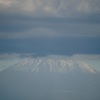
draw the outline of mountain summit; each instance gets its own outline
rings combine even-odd
[[[73,60],[71,59],[67,59],[67,57],[55,56],[48,56],[44,57],[30,58],[26,58],[21,61],[15,65],[13,66],[16,66],[12,68],[22,71],[29,71],[34,73],[43,72],[56,72],[63,73],[76,71],[80,72],[84,72],[95,73],[96,71],[88,64],[82,61]]]

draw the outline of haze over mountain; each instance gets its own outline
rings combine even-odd
[[[0,72],[0,99],[3,100],[34,100],[59,100],[83,100],[99,100],[100,96],[98,93],[99,93],[100,89],[100,83],[99,76],[100,78],[100,73],[96,71],[93,67],[83,61],[79,60],[72,59],[68,59],[68,57],[64,56],[56,56],[50,55],[52,56],[38,57],[34,57],[36,58],[30,57],[26,57],[21,60],[17,63]]]

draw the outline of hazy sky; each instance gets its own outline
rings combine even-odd
[[[55,53],[68,54],[69,51],[71,53],[69,54],[82,53],[100,53],[100,44],[99,46],[100,40],[100,0],[0,0],[0,52],[41,52],[39,51],[46,52],[51,52]],[[66,52],[68,53],[63,53]]]

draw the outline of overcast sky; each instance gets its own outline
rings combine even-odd
[[[6,52],[8,51],[13,52],[22,51],[29,52],[33,50],[41,52],[38,50],[40,49],[47,52],[52,51],[57,52],[55,51],[59,50],[59,52],[69,52],[69,51],[74,54],[75,53],[100,53],[100,48],[99,44],[100,40],[100,0],[0,0],[0,52]],[[58,38],[60,39],[56,40],[54,38]],[[80,48],[80,50],[79,50],[75,48]],[[34,39],[39,38],[35,41]],[[31,41],[30,38],[33,39]],[[28,38],[27,39],[27,40],[24,39]],[[17,40],[20,39],[20,41]],[[53,38],[53,39],[49,39],[52,38]],[[80,39],[83,38],[85,39]],[[28,50],[26,49],[29,48]]]
[[[0,0],[0,38],[23,38],[30,37],[47,37],[72,36],[84,36],[88,37],[99,36],[100,38],[100,0],[57,0]]]

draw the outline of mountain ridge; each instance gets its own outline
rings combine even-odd
[[[75,71],[81,72],[85,73],[83,72],[96,73],[96,70],[91,66],[83,61],[74,60],[70,59],[67,59],[67,57],[51,56],[45,56],[47,57],[43,57],[31,58],[33,57],[26,58],[21,61],[18,63],[12,66],[15,66],[9,69],[12,69],[22,71],[28,71],[33,73],[37,73],[41,71],[48,72],[56,72],[63,73]]]

